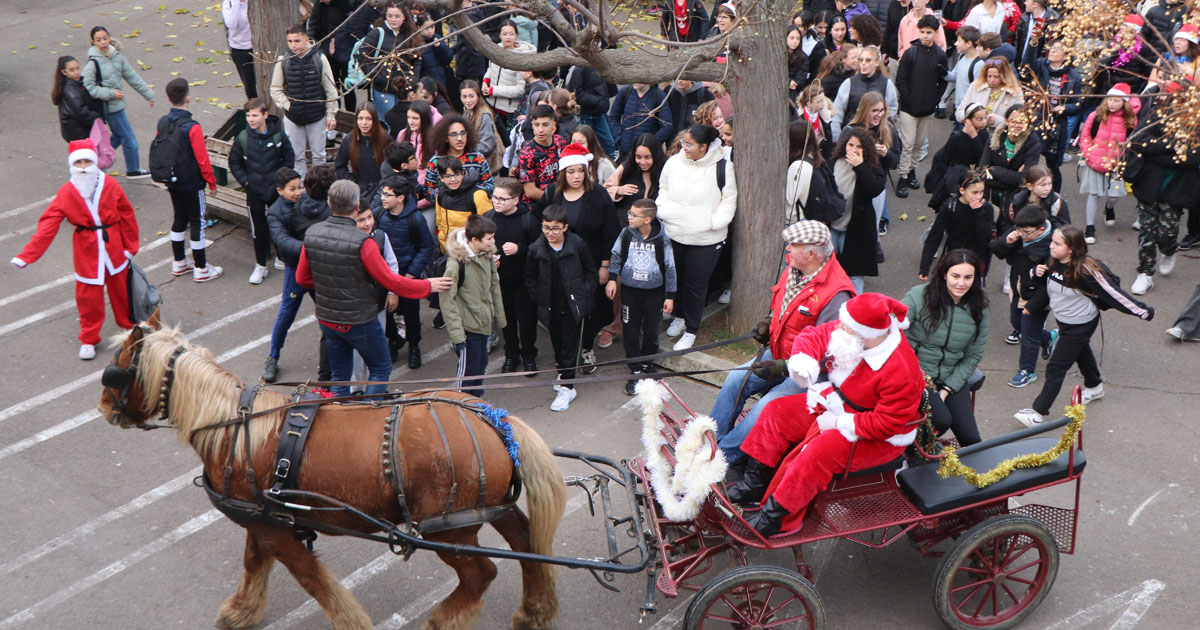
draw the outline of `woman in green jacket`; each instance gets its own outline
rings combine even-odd
[[[126,82],[154,107],[154,93],[117,48],[106,28],[97,25],[91,31],[92,46],[88,49],[88,62],[83,69],[83,85],[93,98],[103,102],[104,118],[110,129],[112,148],[123,148],[127,179],[139,179],[149,177],[150,173],[140,168],[137,139],[125,112],[127,102],[121,88],[122,82]]]
[[[932,421],[939,435],[948,429],[952,430],[960,445],[965,446],[979,442],[980,438],[969,390],[968,382],[982,358],[986,343],[988,328],[988,305],[982,286],[982,262],[977,254],[967,249],[955,249],[939,258],[927,284],[914,286],[901,300],[915,316],[905,335],[917,356],[921,368],[937,389],[937,395],[930,398]]]

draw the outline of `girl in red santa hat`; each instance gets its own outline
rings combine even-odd
[[[19,270],[35,262],[44,254],[56,236],[61,222],[65,220],[74,227],[73,250],[76,284],[76,300],[80,321],[80,359],[89,360],[95,357],[95,346],[100,340],[100,330],[105,319],[104,292],[106,287],[116,323],[123,329],[131,328],[127,287],[128,259],[137,253],[139,246],[138,226],[133,206],[117,182],[98,169],[96,148],[90,140],[76,140],[69,143],[70,182],[60,187],[54,199],[38,221],[36,233],[22,251],[9,262]]]

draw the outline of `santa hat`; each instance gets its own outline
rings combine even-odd
[[[909,325],[908,314],[908,307],[895,299],[879,293],[865,293],[851,299],[842,305],[839,311],[839,320],[852,331],[865,339],[875,339],[888,333],[894,328],[900,330],[907,329]]]
[[[1183,39],[1193,44],[1200,44],[1200,28],[1193,24],[1189,23],[1185,23],[1173,37]]]
[[[69,143],[69,150],[68,165],[74,165],[75,162],[81,159],[86,159],[96,163],[98,160],[98,155],[94,144],[90,139],[74,140]]]
[[[718,6],[726,9],[730,11],[735,18],[737,15],[736,5],[732,2],[726,2]]]
[[[1123,26],[1130,26],[1139,29],[1143,28],[1144,24],[1144,20],[1142,16],[1136,13],[1130,13],[1124,18]]]
[[[1131,93],[1131,86],[1126,83],[1117,83],[1108,90],[1106,94],[1108,96],[1113,96],[1125,98],[1129,97]]]
[[[559,170],[564,170],[570,166],[579,165],[586,165],[593,160],[593,156],[583,144],[577,143],[571,143],[562,150],[558,163]]]

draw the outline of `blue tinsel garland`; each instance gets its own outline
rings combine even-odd
[[[513,463],[514,467],[520,468],[519,450],[521,446],[514,436],[513,429],[510,423],[503,419],[509,415],[507,410],[495,407],[487,403],[482,402],[474,405],[484,419],[500,433],[502,440]]]

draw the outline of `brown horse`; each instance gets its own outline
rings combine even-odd
[[[110,423],[126,428],[147,424],[165,399],[170,426],[199,454],[208,477],[217,488],[222,485],[231,448],[235,448],[230,496],[247,501],[253,500],[244,452],[247,433],[259,491],[269,486],[284,411],[249,419],[250,430],[235,434],[233,426],[209,427],[237,417],[241,382],[214,362],[209,351],[188,341],[177,329],[159,329],[156,315],[149,324],[113,339],[119,348],[113,364],[134,372],[125,392],[106,388],[98,407]],[[429,409],[435,406],[441,419],[460,418],[460,408],[447,402],[405,406],[395,440],[402,455],[403,487],[413,522],[447,511],[473,509],[478,499],[481,473],[486,473],[486,506],[501,504],[513,472],[512,462],[499,435],[473,413],[462,414],[473,424],[483,465],[481,471],[467,420],[443,423],[449,454]],[[305,450],[297,488],[333,497],[370,515],[395,523],[405,522],[393,488],[380,459],[390,406],[324,405],[317,412]],[[371,620],[356,599],[289,528],[235,520],[247,530],[242,580],[234,594],[221,605],[215,625],[221,628],[243,628],[257,624],[265,613],[267,581],[274,561],[279,559],[308,594],[320,604],[335,629],[371,629]],[[539,435],[517,417],[508,416],[519,447],[520,468],[529,516],[515,506],[491,523],[514,551],[551,554],[554,535],[564,511],[566,489],[556,459]],[[424,628],[457,629],[472,627],[482,611],[482,596],[498,571],[490,558],[438,553],[458,573],[458,587],[434,609]],[[552,565],[522,560],[523,597],[511,621],[515,628],[547,627],[559,613]],[[318,522],[369,534],[379,529],[343,512],[305,514]],[[478,545],[479,524],[424,535],[426,539],[460,545]],[[284,394],[263,389],[254,402],[253,411],[270,409],[290,402]],[[442,398],[469,399],[465,394],[448,391],[435,394]],[[168,367],[174,354],[173,379]]]

